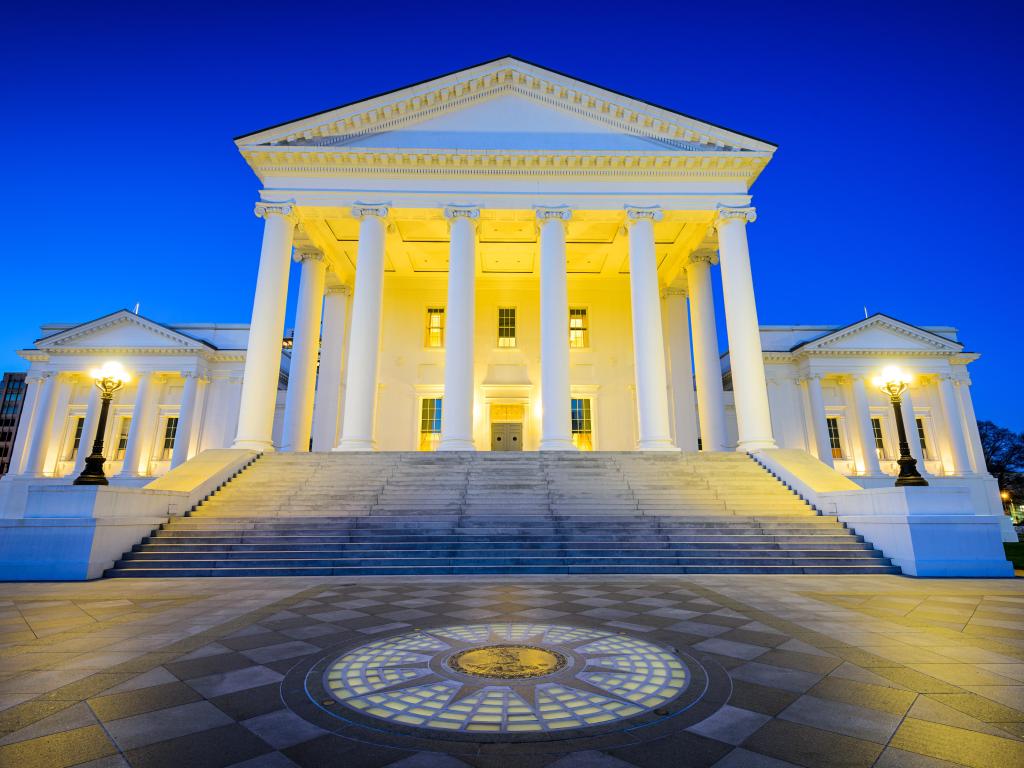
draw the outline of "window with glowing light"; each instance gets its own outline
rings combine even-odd
[[[593,451],[592,417],[591,402],[590,398],[571,398],[571,419],[572,441],[577,450]]]
[[[929,443],[927,439],[924,421],[922,418],[915,418],[917,432],[920,440],[923,457],[927,459],[931,459],[930,452]]]
[[[445,307],[428,307],[426,319],[426,336],[425,345],[429,348],[442,348],[444,345]]]
[[[80,416],[73,419],[72,430],[72,439],[69,444],[65,457],[65,461],[74,461],[77,457],[83,434],[85,418]]]
[[[826,420],[832,459],[841,459],[844,457],[839,426],[839,421],[837,417],[827,417]]]
[[[512,307],[498,307],[498,348],[513,348],[517,346],[516,339],[516,308]]]
[[[171,460],[175,444],[177,427],[179,421],[178,417],[167,417],[165,423],[160,460]]]
[[[871,423],[875,448],[876,454],[879,459],[883,460],[887,458],[881,419],[879,418],[871,418]]]
[[[442,416],[442,398],[423,398],[421,405],[420,434],[419,451],[436,451],[440,440]]]
[[[569,342],[570,348],[587,348],[589,345],[589,334],[588,313],[586,308],[575,307],[569,309]]]
[[[125,417],[120,420],[117,443],[115,451],[114,460],[123,460],[125,454],[131,422],[131,417]]]

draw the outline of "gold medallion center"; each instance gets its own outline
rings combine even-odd
[[[536,677],[550,674],[564,667],[567,659],[562,654],[546,649],[533,646],[503,644],[465,650],[451,657],[448,663],[454,670],[477,677],[504,679],[520,679]]]

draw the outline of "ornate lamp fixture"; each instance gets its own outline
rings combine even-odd
[[[95,369],[89,372],[101,393],[101,407],[91,454],[86,458],[84,469],[74,481],[73,485],[107,485],[108,481],[103,471],[104,460],[103,451],[103,441],[110,403],[114,394],[130,381],[130,377],[121,364],[116,362],[106,362],[101,369]]]
[[[927,482],[918,471],[916,466],[917,462],[910,452],[906,431],[902,415],[901,398],[911,382],[910,376],[895,366],[888,366],[882,370],[881,374],[873,379],[873,383],[885,394],[889,397],[893,407],[897,428],[900,454],[898,459],[899,471],[895,484],[897,486],[928,486]]]

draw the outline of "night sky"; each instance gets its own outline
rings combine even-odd
[[[27,368],[13,350],[30,346],[42,322],[81,322],[139,302],[142,314],[158,321],[248,322],[262,230],[252,211],[259,184],[236,150],[231,137],[508,54],[777,143],[780,150],[752,189],[759,220],[748,229],[761,324],[855,322],[868,309],[917,324],[956,325],[967,348],[984,356],[971,367],[977,416],[1024,431],[1024,356],[1020,348],[1022,165],[1019,136],[1023,122],[1022,3],[683,3],[285,3],[270,3],[33,3],[7,7],[0,29],[3,167],[0,200],[5,318],[0,328],[0,370]]]

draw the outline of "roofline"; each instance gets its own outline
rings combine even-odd
[[[802,342],[792,347],[788,350],[778,350],[783,351],[794,352],[807,345],[865,322],[880,317],[911,327],[928,334],[947,343],[957,345],[963,351],[965,346],[962,342],[949,339],[925,328],[899,319],[881,312],[876,312],[867,317],[831,330],[819,336]],[[956,328],[951,327],[950,330],[956,332]]]
[[[251,136],[352,106],[396,93],[400,91],[416,87],[473,69],[486,66],[506,59],[510,59],[605,91],[612,94],[638,102],[642,104],[709,125],[749,139],[763,143],[777,149],[778,144],[686,113],[597,84],[591,81],[550,68],[513,55],[505,55],[482,62],[382,92],[340,105],[288,120],[234,137],[233,141],[237,142]]]
[[[126,308],[122,308],[90,320],[70,325],[69,327],[58,330],[53,333],[43,336],[34,340],[33,344],[37,344],[48,339],[82,326],[104,320],[123,313],[136,316],[176,334],[189,339],[212,350],[217,350],[218,348],[203,340],[182,332],[165,324],[134,312]]]

